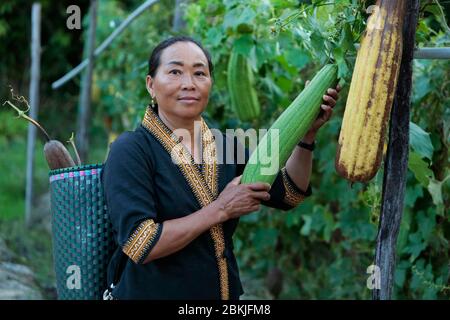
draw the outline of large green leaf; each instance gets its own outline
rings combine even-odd
[[[253,21],[256,16],[256,12],[251,8],[247,6],[244,9],[240,6],[231,10],[226,13],[224,19],[223,26],[225,29],[230,28],[234,28],[240,25],[241,24],[247,24],[252,25]]]
[[[420,233],[421,232],[417,232],[415,233],[410,235],[409,237],[409,241],[408,245],[404,248],[404,252],[412,255],[410,257],[411,261],[415,260],[426,247],[427,245]]]
[[[297,48],[294,47],[294,48],[286,50],[285,53],[285,57],[288,62],[294,66],[300,69],[304,67],[309,61],[309,55],[301,49]]]
[[[414,174],[417,180],[421,183],[423,187],[427,187],[431,178],[435,176],[434,175],[432,171],[427,164],[418,153],[414,152],[410,152],[409,154],[408,167]]]
[[[215,47],[219,45],[221,42],[224,36],[224,34],[220,28],[214,27],[215,28],[210,28],[207,33],[207,40],[211,45]]]
[[[412,148],[416,153],[422,157],[432,160],[432,155],[434,149],[430,138],[430,134],[425,131],[420,127],[416,124],[410,121],[410,144]]]
[[[244,35],[234,41],[234,50],[239,53],[247,57],[249,57],[252,49],[254,45],[254,41],[250,35]]]

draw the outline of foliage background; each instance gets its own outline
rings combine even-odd
[[[367,268],[373,261],[381,197],[382,169],[371,183],[351,185],[335,173],[334,162],[337,141],[356,52],[353,44],[359,41],[367,17],[366,8],[374,2],[345,0],[327,1],[261,0],[200,0],[187,2],[182,8],[187,26],[179,33],[193,35],[210,51],[215,65],[214,84],[205,117],[213,128],[268,128],[303,88],[306,80],[311,79],[323,64],[332,61],[338,64],[343,91],[331,121],[319,131],[314,159],[312,181],[313,195],[293,211],[283,212],[268,208],[242,218],[234,240],[247,298],[370,299],[372,294],[366,286]],[[449,254],[450,224],[448,219],[449,205],[449,150],[450,60],[415,60],[410,138],[411,144],[404,214],[399,237],[394,299],[449,299]],[[157,3],[131,25],[96,62],[92,96],[93,110],[90,134],[94,141],[88,158],[91,163],[102,162],[108,150],[108,143],[125,130],[133,130],[140,121],[149,98],[144,85],[149,53],[158,42],[171,35],[175,0]],[[0,109],[0,162],[3,173],[0,177],[0,234],[19,254],[21,262],[31,265],[44,289],[53,286],[50,236],[38,228],[28,234],[28,240],[22,239],[25,183],[26,123],[14,119],[12,110],[4,107]],[[79,1],[83,16],[83,30],[71,32],[65,28],[66,9],[70,1],[41,1],[43,9],[43,38],[40,120],[52,135],[66,142],[75,127],[79,88],[79,77],[56,91],[51,90],[51,83],[79,63],[83,56],[83,41],[88,28],[87,1]],[[9,99],[9,84],[24,96],[28,91],[28,79],[31,1],[7,1],[0,3],[0,41],[6,45],[0,47],[0,92],[3,100]],[[232,49],[248,56],[255,74],[258,96],[263,110],[262,116],[251,123],[240,123],[230,106],[226,77],[227,60]],[[421,17],[417,33],[417,46],[450,46],[448,20],[450,4],[437,5],[435,1],[421,1]],[[142,2],[136,0],[122,1],[100,0],[97,34],[97,46]],[[36,147],[36,198],[48,191],[47,169],[39,143]],[[36,261],[34,250],[37,246],[42,258]]]

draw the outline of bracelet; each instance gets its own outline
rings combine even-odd
[[[297,145],[302,148],[309,150],[309,151],[313,151],[315,147],[315,141],[312,143],[311,144],[305,143],[301,141],[297,144]]]

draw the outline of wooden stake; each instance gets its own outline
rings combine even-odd
[[[89,128],[89,122],[91,110],[91,92],[94,62],[95,39],[98,1],[96,0],[91,0],[90,9],[90,18],[88,36],[86,44],[86,53],[89,60],[88,66],[86,70],[81,84],[81,88],[79,105],[77,123],[77,132],[76,136],[77,140],[77,144],[80,151],[81,162],[85,163],[88,161],[87,157],[89,148],[89,138],[88,134]]]
[[[41,39],[40,40],[41,26],[41,7],[40,3],[33,3],[32,9],[31,52],[31,63],[30,86],[29,92],[30,106],[30,114],[31,118],[37,119],[39,106],[39,93],[40,71]],[[28,126],[27,149],[26,183],[25,208],[25,223],[27,227],[31,227],[32,217],[33,195],[33,183],[34,161],[34,153],[36,137],[36,127],[30,123]]]
[[[403,52],[397,88],[391,114],[389,140],[384,170],[381,211],[375,258],[375,265],[379,267],[380,285],[379,289],[374,288],[372,296],[374,300],[387,300],[391,299],[394,284],[396,253],[396,246],[404,205],[404,195],[406,187],[409,146],[409,130],[413,61],[416,29],[418,20],[419,6],[419,0],[411,0],[406,2],[405,17],[403,31]]]

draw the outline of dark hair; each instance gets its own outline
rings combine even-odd
[[[206,57],[208,62],[209,71],[212,77],[213,71],[213,64],[209,52],[202,46],[200,42],[188,36],[174,36],[163,41],[158,44],[153,50],[148,61],[148,75],[154,78],[156,71],[160,64],[160,57],[164,49],[168,47],[177,42],[191,42],[195,44],[202,50]]]

